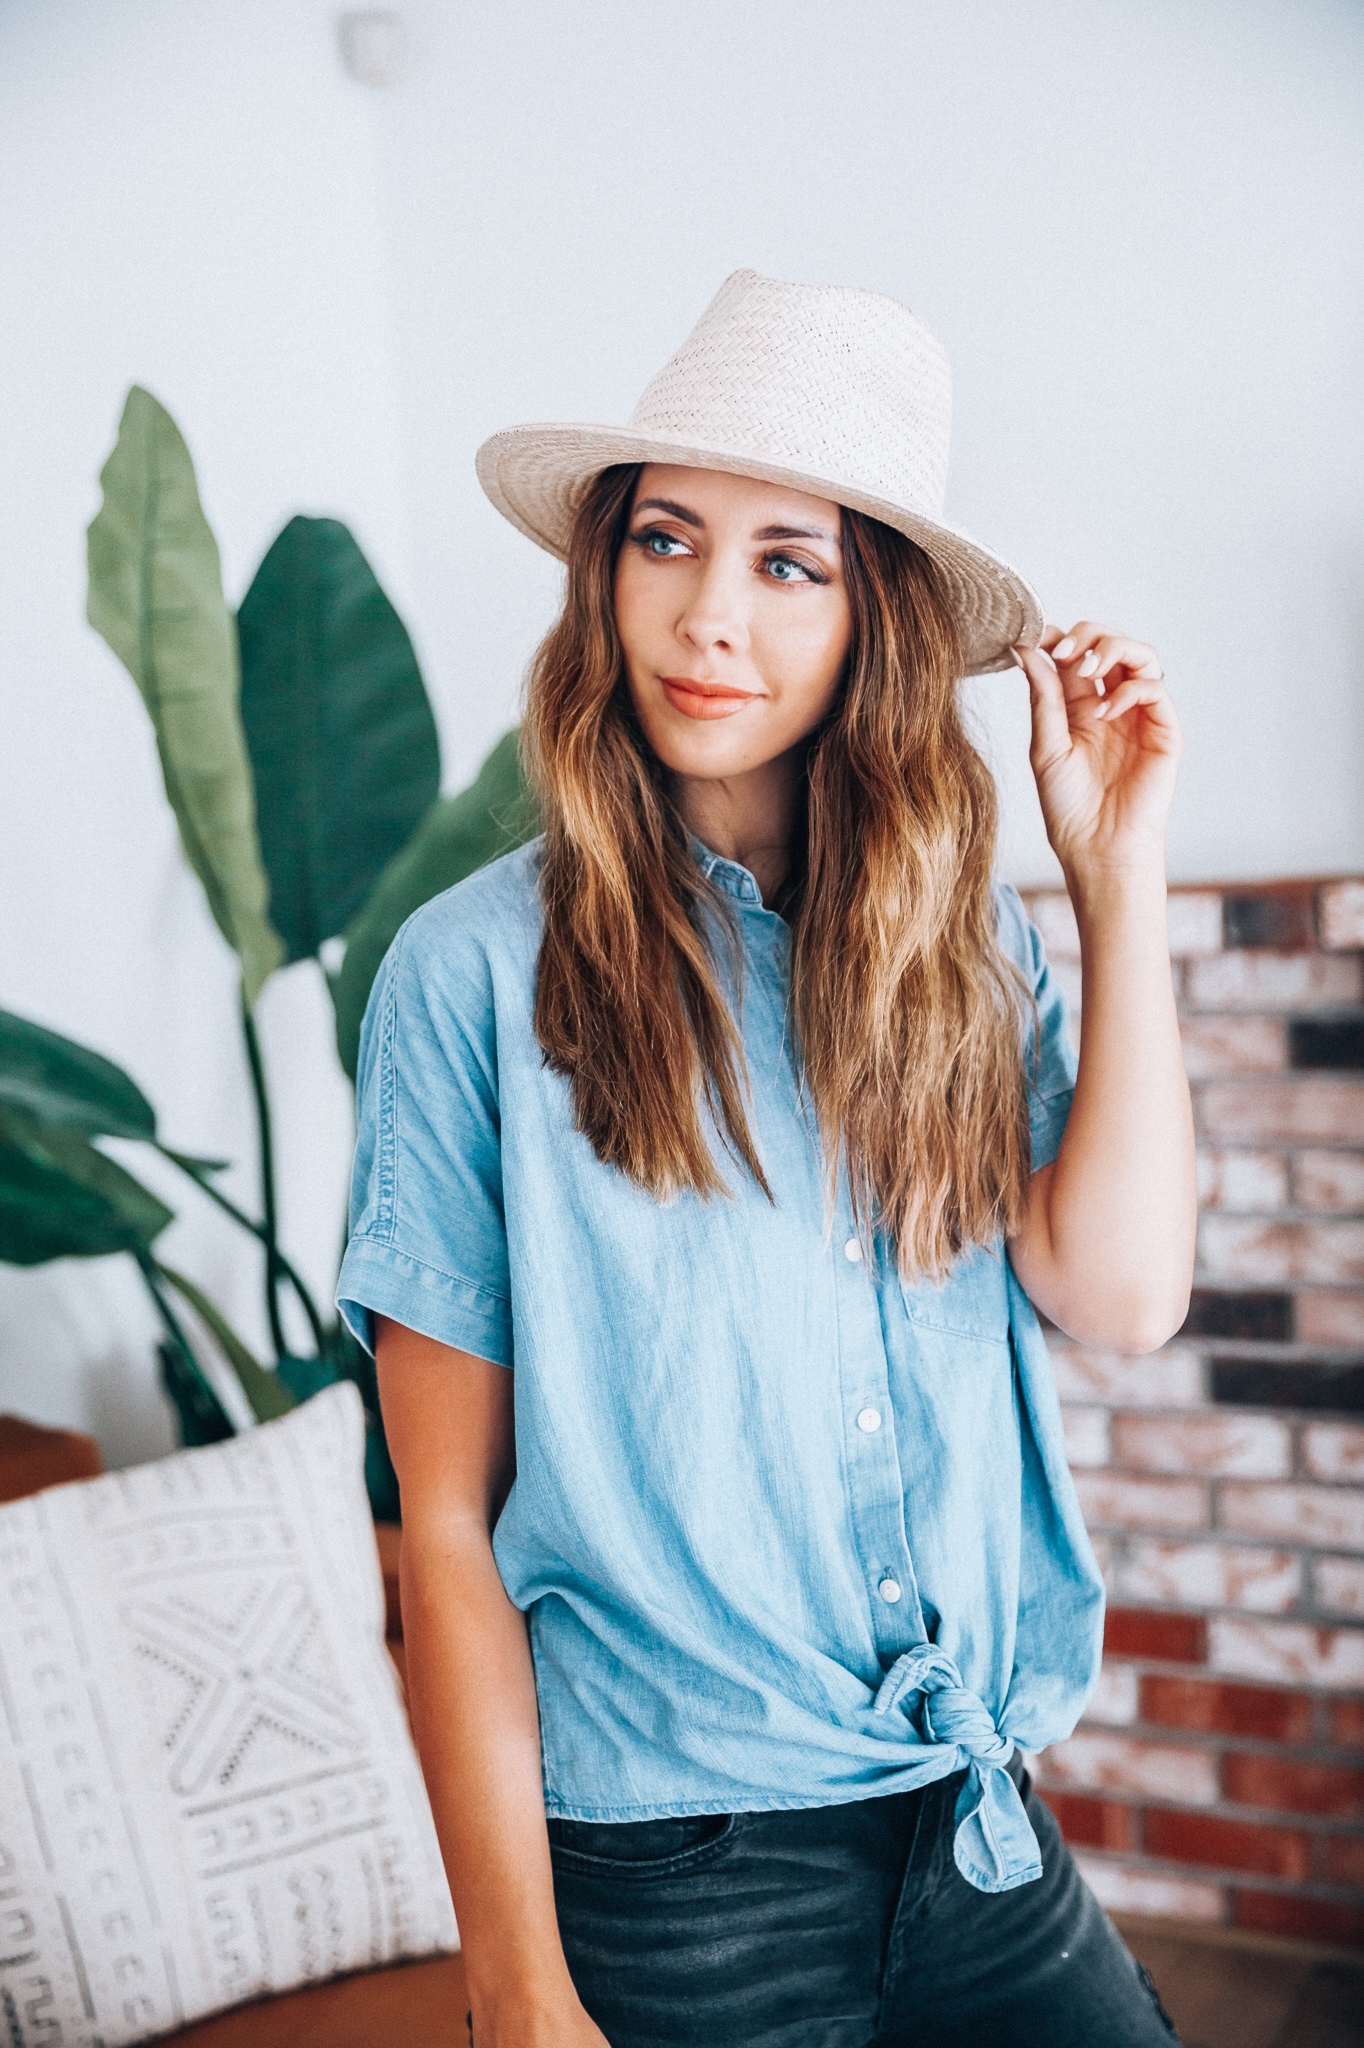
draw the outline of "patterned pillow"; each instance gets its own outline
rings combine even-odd
[[[285,1418],[227,1442],[0,1506],[0,2041],[96,2048],[144,2041],[225,2006],[359,1969],[455,1948],[458,1938],[429,1808],[383,1636],[382,1587],[362,1478],[364,1422],[356,1389],[340,1384]]]

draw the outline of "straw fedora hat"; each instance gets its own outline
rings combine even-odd
[[[678,352],[647,386],[626,427],[538,423],[505,429],[484,442],[475,459],[480,482],[492,503],[520,531],[562,560],[567,552],[574,511],[588,480],[611,464],[652,463],[711,469],[783,484],[872,516],[910,537],[936,562],[958,616],[967,674],[1011,669],[1015,644],[1036,644],[1044,621],[1038,597],[1017,571],[943,519],[950,421],[950,371],[943,346],[926,323],[896,299],[861,289],[790,284],[741,269],[728,277]]]

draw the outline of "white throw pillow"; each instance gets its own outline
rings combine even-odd
[[[287,1417],[220,1444],[0,1506],[0,2041],[69,2048],[122,2048],[244,2000],[458,1945],[455,1924],[427,1799],[383,1635],[383,1591],[362,1477],[364,1423],[358,1392],[347,1383],[327,1390]]]

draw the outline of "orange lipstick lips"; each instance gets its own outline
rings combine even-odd
[[[733,689],[720,684],[702,683],[679,677],[659,677],[660,684],[669,703],[685,716],[698,720],[713,720],[728,717],[743,708],[755,693]]]

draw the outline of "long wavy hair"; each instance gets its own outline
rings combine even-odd
[[[1022,1051],[1028,996],[997,942],[990,881],[996,834],[995,785],[964,730],[957,697],[961,661],[953,614],[932,561],[908,539],[875,520],[844,509],[841,544],[853,625],[844,681],[833,711],[807,742],[803,797],[782,908],[793,928],[791,1015],[805,1093],[820,1132],[831,1194],[845,1168],[859,1230],[887,1233],[904,1277],[942,1278],[965,1245],[991,1242],[1022,1220],[1029,1168]],[[632,708],[612,593],[639,470],[628,464],[603,471],[583,496],[572,533],[564,607],[531,667],[522,745],[546,824],[541,886],[545,917],[533,1023],[549,1067],[570,1079],[578,1127],[603,1160],[662,1201],[687,1188],[705,1197],[728,1191],[707,1127],[771,1195],[745,1110],[746,1076],[739,1030],[718,976],[712,935],[732,928],[732,913],[696,863],[668,772],[648,748]]]

